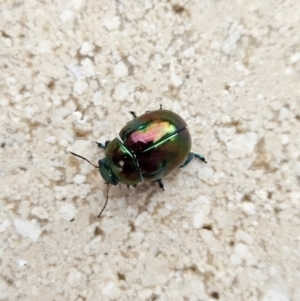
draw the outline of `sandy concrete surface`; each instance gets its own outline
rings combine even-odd
[[[300,301],[300,161],[300,1],[277,1],[152,0],[144,1],[73,0],[67,1],[17,1],[1,0],[0,5],[0,182],[0,300],[38,301],[153,300]],[[114,139],[124,124],[132,118],[129,111],[139,114],[160,106],[178,113],[187,121],[193,142],[193,150],[201,152],[207,159],[208,165],[194,159],[187,167],[174,172],[164,178],[165,192],[161,192],[155,183],[144,183],[128,190],[123,184],[111,188],[107,207],[100,220],[96,217],[105,201],[106,186],[98,171],[86,162],[71,156],[68,151],[79,153],[95,163],[105,155],[93,142]]]

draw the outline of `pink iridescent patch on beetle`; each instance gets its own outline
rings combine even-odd
[[[176,132],[176,127],[168,122],[166,121],[161,121],[153,123],[152,123],[148,126],[140,130],[139,129],[134,132],[132,132],[130,136],[130,140],[134,143],[138,143],[139,142],[145,144],[150,143],[148,142],[154,143],[158,141],[162,138]]]

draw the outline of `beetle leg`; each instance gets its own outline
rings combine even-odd
[[[199,153],[195,153],[191,152],[191,154],[190,152],[186,160],[180,167],[181,168],[187,166],[194,157],[198,158],[199,159],[205,163],[207,163],[206,159]]]
[[[134,119],[138,117],[137,116],[135,112],[134,111],[130,111],[130,113],[133,117]]]
[[[207,163],[207,162],[204,156],[199,153],[192,153],[195,155],[193,156],[199,159],[205,163]]]
[[[134,184],[130,185],[126,185],[129,190],[130,188],[130,186],[135,187],[137,186],[137,184]]]
[[[104,144],[100,142],[95,142],[98,146],[99,147],[105,149],[106,149],[108,145],[110,142],[110,140],[107,140],[107,142],[106,140]]]
[[[160,110],[162,110],[162,104],[160,104]],[[146,113],[151,112],[149,111],[151,110],[147,110],[147,111],[144,112]],[[131,111],[131,113],[132,113],[132,112]]]
[[[164,185],[161,179],[159,179],[152,182],[158,182],[160,188],[164,191]]]

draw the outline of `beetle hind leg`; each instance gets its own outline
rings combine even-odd
[[[160,188],[164,191],[164,185],[161,179],[159,179],[152,182],[157,182]]]
[[[199,153],[195,153],[191,152],[191,154],[190,152],[186,160],[180,167],[181,168],[187,166],[194,157],[198,158],[199,159],[205,163],[207,163],[207,162],[204,156]]]
[[[107,142],[106,140],[104,144],[100,142],[95,142],[99,148],[101,148],[106,149],[108,145],[110,142],[110,140],[107,140]]]
[[[192,153],[195,155],[193,156],[199,159],[205,163],[207,163],[207,162],[204,156],[199,153]]]

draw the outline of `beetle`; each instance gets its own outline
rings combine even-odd
[[[153,111],[148,111],[139,117],[134,112],[130,112],[134,118],[125,125],[119,133],[119,137],[105,143],[95,142],[99,147],[105,150],[105,158],[98,160],[98,166],[94,165],[87,159],[72,152],[70,153],[87,161],[98,169],[107,186],[107,196],[105,204],[98,217],[100,217],[107,203],[109,185],[117,185],[119,182],[128,186],[132,185],[135,187],[138,183],[147,181],[158,182],[160,188],[164,190],[162,179],[174,169],[184,167],[195,157],[206,163],[206,159],[199,153],[191,152],[191,137],[186,123],[178,114],[161,108]]]

